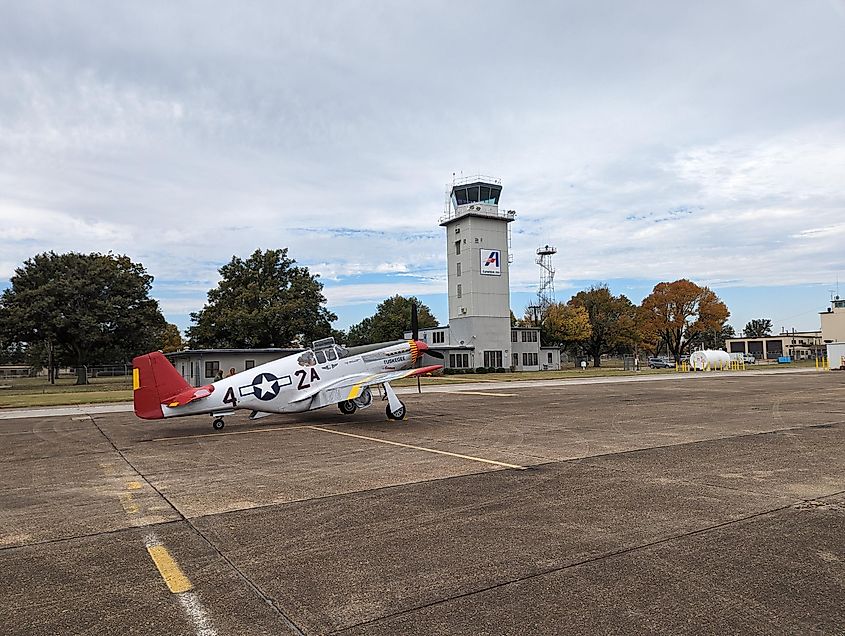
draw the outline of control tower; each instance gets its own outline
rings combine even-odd
[[[499,200],[502,188],[500,180],[475,175],[453,183],[445,212],[439,223],[446,229],[448,277],[449,338],[451,345],[474,347],[474,366],[497,367],[509,366],[511,342],[509,280],[509,238],[508,225],[517,216],[513,210],[499,211]]]

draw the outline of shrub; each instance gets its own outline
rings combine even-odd
[[[481,374],[488,373],[487,368],[483,367],[479,367],[477,368],[476,368],[475,372]]]
[[[495,369],[496,374],[497,373],[505,373],[506,371],[506,369],[502,367],[499,367]]]

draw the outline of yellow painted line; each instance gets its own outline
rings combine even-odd
[[[133,369],[133,390],[136,390],[140,388],[139,371],[138,369]]]
[[[520,470],[526,470],[526,467],[493,460],[466,455],[435,449],[412,445],[366,436],[360,435],[314,426],[309,426],[311,429],[324,432],[390,445],[421,451],[438,454],[484,463]]]
[[[479,395],[483,396],[506,397],[518,397],[518,394],[506,393],[480,392],[482,391],[449,391],[443,393],[462,395]]]
[[[137,481],[127,482],[127,488],[131,490],[139,490],[142,488],[142,484]]]
[[[131,493],[121,493],[120,498],[121,504],[127,514],[134,514],[138,512],[139,508],[134,502]]]
[[[165,547],[161,545],[154,545],[146,547],[158,570],[171,592],[176,594],[188,591],[192,589],[193,585],[184,573]]]

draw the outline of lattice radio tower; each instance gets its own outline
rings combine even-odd
[[[555,247],[546,245],[536,250],[537,257],[535,262],[540,266],[540,285],[538,291],[538,304],[541,312],[551,304],[555,302],[554,281],[555,270],[552,264],[552,257],[557,251]]]

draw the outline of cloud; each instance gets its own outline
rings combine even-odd
[[[39,250],[123,252],[145,264],[168,311],[199,309],[222,264],[258,249],[288,247],[295,260],[321,274],[333,304],[376,302],[393,293],[445,293],[445,234],[438,224],[451,174],[490,173],[503,179],[503,207],[518,210],[512,227],[512,289],[530,291],[539,279],[533,251],[543,243],[558,246],[554,260],[560,280],[673,279],[682,277],[750,286],[832,280],[842,265],[840,235],[845,167],[845,40],[841,36],[841,3],[818,3],[808,6],[719,3],[690,7],[666,1],[646,5],[535,3],[529,11],[509,3],[417,3],[394,8],[375,2],[328,6],[264,2],[246,8],[212,3],[132,5],[97,2],[69,5],[35,2],[0,10],[0,255],[0,280]],[[486,15],[483,32],[472,31],[480,14]],[[387,285],[377,276],[393,274],[400,283]],[[172,281],[195,281],[190,292]]]

